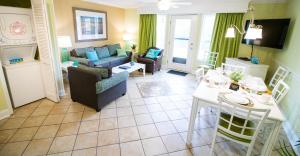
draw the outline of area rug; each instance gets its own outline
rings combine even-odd
[[[173,70],[169,70],[167,73],[176,75],[181,76],[186,76],[188,73],[177,71]]]
[[[168,83],[160,81],[155,81],[157,82],[145,82],[137,83],[138,88],[142,96],[143,97],[147,97],[162,96],[171,95],[173,93],[171,88]]]

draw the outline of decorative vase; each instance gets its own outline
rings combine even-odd
[[[236,91],[238,91],[240,86],[238,83],[239,82],[232,81],[234,82],[231,82],[229,89]]]

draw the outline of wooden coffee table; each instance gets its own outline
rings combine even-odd
[[[129,73],[131,73],[140,69],[144,70],[143,71],[143,76],[145,76],[145,64],[143,64],[135,62],[134,63],[132,66],[130,62],[129,63],[123,64],[112,68],[112,73],[115,74],[126,71]],[[118,68],[121,66],[127,66],[131,68],[125,69]]]

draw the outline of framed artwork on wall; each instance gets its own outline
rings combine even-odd
[[[76,42],[96,41],[97,40],[106,40],[108,39],[107,30],[107,14],[105,11],[101,11],[86,9],[79,8],[73,7],[74,29],[75,27],[75,38]]]

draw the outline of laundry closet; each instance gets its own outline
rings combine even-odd
[[[38,100],[43,98],[47,98],[55,102],[59,101],[59,93],[57,73],[57,68],[55,60],[56,55],[51,38],[51,33],[49,27],[47,11],[45,0],[31,0],[32,8],[21,8],[0,6],[0,63],[4,73],[0,73],[4,75],[9,97],[13,107],[16,108]]]

